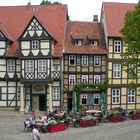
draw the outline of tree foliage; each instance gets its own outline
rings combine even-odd
[[[57,1],[52,3],[51,1],[47,0],[43,0],[41,3],[41,5],[45,4],[43,5],[47,4],[49,5],[52,4],[61,4],[61,3]]]
[[[124,26],[121,30],[122,37],[124,42],[123,44],[124,44],[123,46],[127,45],[127,49],[122,54],[122,58],[126,61],[123,64],[126,69],[126,72],[129,74],[131,74],[131,78],[137,80],[138,78],[138,73],[140,69],[140,4],[139,2],[133,11],[128,11],[125,16]],[[132,65],[133,63],[133,67],[129,67],[131,63]]]

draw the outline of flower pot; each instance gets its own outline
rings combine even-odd
[[[80,125],[81,127],[85,127],[96,126],[97,124],[97,120],[80,120]]]
[[[122,122],[124,121],[124,116],[111,116],[113,117],[109,117],[111,118],[109,119],[111,123]]]
[[[62,131],[66,130],[65,129],[65,124],[57,124],[55,125],[50,125],[47,127],[47,131],[50,133]]]

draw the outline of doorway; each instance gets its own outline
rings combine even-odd
[[[46,111],[46,95],[39,95],[39,111]]]

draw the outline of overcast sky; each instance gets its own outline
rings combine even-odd
[[[93,17],[93,15],[99,15],[100,17],[100,13],[102,4],[103,1],[108,2],[115,2],[132,3],[138,3],[139,0],[48,0],[54,2],[54,1],[58,1],[64,4],[67,4],[68,6],[68,13],[70,17],[71,20],[88,21],[92,21]],[[37,5],[41,3],[43,1],[41,0],[0,0],[0,6],[8,6],[12,5],[10,6],[17,5],[25,5],[30,1],[32,5]]]

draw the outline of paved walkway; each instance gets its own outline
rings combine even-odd
[[[136,120],[134,121],[131,120],[120,123],[104,123],[97,125],[99,126],[84,128],[71,128],[71,127],[66,130],[61,132],[51,133],[41,133],[41,140],[140,140],[140,120]],[[29,117],[29,115],[21,115],[17,113],[19,112],[5,111],[0,111],[0,140],[32,140],[32,133],[30,132],[24,131],[23,123],[25,119]]]

